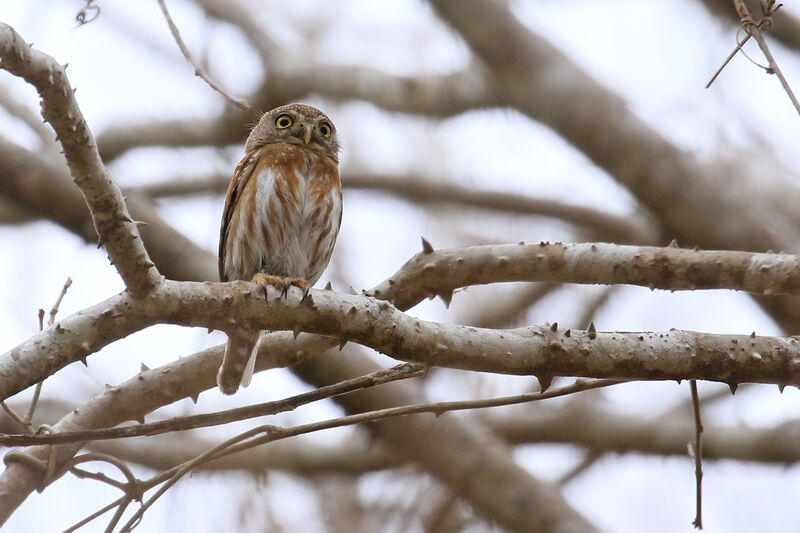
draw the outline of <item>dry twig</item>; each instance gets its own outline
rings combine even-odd
[[[690,454],[694,461],[695,465],[696,489],[696,516],[693,522],[694,527],[698,529],[702,529],[702,479],[703,475],[702,468],[702,435],[703,429],[700,412],[700,403],[698,393],[696,380],[690,380],[690,385],[695,426],[695,442],[689,446]]]
[[[195,75],[201,78],[210,87],[225,98],[229,102],[245,112],[252,113],[256,112],[253,108],[243,101],[233,96],[215,82],[200,64],[195,59],[183,40],[177,27],[171,17],[166,6],[165,0],[158,0],[159,5],[169,27],[171,33],[186,60],[190,63],[195,70]]]
[[[421,375],[424,369],[421,365],[405,363],[395,367],[321,388],[284,399],[217,412],[190,416],[177,417],[157,422],[118,427],[68,432],[49,433],[38,435],[8,435],[0,434],[0,444],[8,446],[23,446],[77,442],[157,435],[177,431],[182,431],[225,424],[289,411],[306,404],[389,382]]]

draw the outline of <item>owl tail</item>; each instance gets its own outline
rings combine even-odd
[[[241,329],[230,332],[226,346],[223,360],[217,375],[217,383],[221,392],[227,395],[231,395],[237,392],[240,384],[244,387],[248,386],[252,378],[261,332]]]

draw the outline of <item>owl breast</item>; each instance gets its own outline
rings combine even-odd
[[[330,260],[340,225],[342,209],[341,188],[338,173],[338,162],[333,158],[296,145],[282,144],[271,144],[262,147],[244,159],[240,167],[243,173],[248,173],[227,231],[225,260],[223,268],[228,279],[249,279],[258,272],[284,277],[299,277],[315,283]]]

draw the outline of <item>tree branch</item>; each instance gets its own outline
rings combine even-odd
[[[537,215],[555,218],[586,229],[590,234],[612,242],[636,244],[655,244],[660,240],[657,229],[652,221],[640,215],[626,216],[618,216],[597,209],[567,204],[554,200],[542,199],[501,192],[466,188],[455,183],[439,181],[428,176],[378,176],[371,174],[345,172],[343,182],[344,187],[355,189],[366,189],[390,193],[415,203],[443,202],[516,214]]]
[[[503,102],[552,128],[625,186],[658,217],[664,226],[664,235],[709,248],[763,250],[794,249],[794,230],[800,223],[797,210],[790,207],[800,201],[800,189],[787,178],[775,183],[776,195],[764,187],[764,181],[747,173],[747,165],[705,166],[669,142],[630,111],[623,100],[590,77],[563,53],[517,20],[505,2],[498,0],[431,0],[431,4],[441,17],[455,29],[496,78],[495,83],[503,88]],[[763,213],[769,211],[771,224],[762,224]],[[768,208],[778,201],[787,209]],[[593,102],[589,105],[576,105],[581,102]]]
[[[80,189],[92,214],[92,219],[100,240],[129,290],[134,294],[145,294],[159,285],[162,277],[151,261],[139,235],[138,228],[129,215],[121,192],[108,173],[99,157],[92,133],[85,122],[75,99],[64,70],[53,58],[32,48],[8,25],[0,23],[0,67],[24,79],[36,87],[42,98],[42,115],[53,127],[62,146],[72,177]]]
[[[297,298],[282,299],[271,289],[268,300],[247,281],[224,284],[166,281],[146,299],[132,299],[126,292],[67,318],[40,333],[0,357],[0,375],[10,376],[0,384],[0,400],[40,381],[67,364],[79,360],[108,343],[159,322],[224,330],[237,324],[254,329],[303,331],[357,342],[398,359],[439,366],[489,372],[530,375],[545,379],[556,375],[620,379],[701,379],[727,383],[756,382],[790,385],[800,385],[800,344],[797,339],[735,335],[715,335],[684,331],[633,333],[602,333],[537,326],[512,330],[489,330],[457,325],[422,321],[406,315],[387,302],[368,297],[315,290],[302,302]]]
[[[451,492],[469,502],[477,513],[500,524],[506,530],[530,533],[536,532],[595,531],[594,527],[568,504],[561,495],[548,484],[538,481],[513,461],[501,442],[454,417],[444,416],[438,418],[414,416],[393,420],[380,420],[367,426],[372,433],[383,438],[399,453],[421,465],[426,471],[446,485]],[[317,386],[334,383],[351,375],[374,371],[376,364],[346,350],[337,354],[329,353],[295,366],[293,370],[302,379]],[[337,400],[351,414],[418,402],[424,393],[408,381],[392,383],[379,389],[365,390],[341,397]]]
[[[0,137],[0,195],[13,201],[23,212],[31,217],[41,217],[52,221],[81,237],[88,242],[97,242],[97,234],[93,226],[91,216],[80,193],[70,182],[69,177],[63,168],[46,161],[33,152]],[[200,247],[163,220],[149,200],[134,191],[126,191],[126,202],[131,215],[147,224],[138,229],[150,255],[158,264],[159,270],[171,279],[186,280],[218,280],[216,255]]]
[[[561,244],[557,243],[523,244],[525,243],[469,247],[418,253],[394,274],[371,290],[368,295],[387,299],[403,310],[432,295],[449,295],[456,288],[487,283],[521,281],[542,281],[593,284],[629,284],[674,291],[724,288],[765,295],[786,294],[800,295],[800,257],[786,254],[763,254],[746,252],[690,250],[670,247],[641,247],[596,243]]]

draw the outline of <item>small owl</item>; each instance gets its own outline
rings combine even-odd
[[[219,272],[221,281],[252,280],[264,290],[267,284],[275,286],[285,296],[289,286],[294,285],[306,292],[318,279],[330,260],[340,227],[342,212],[342,197],[338,166],[339,145],[335,128],[329,118],[316,108],[298,103],[276,108],[264,114],[247,139],[245,156],[237,166],[227,192],[221,226],[219,250]],[[252,376],[257,346],[261,332],[235,327],[228,331],[228,339],[222,364],[217,375],[218,386],[224,394],[235,394],[240,384],[247,387]]]

